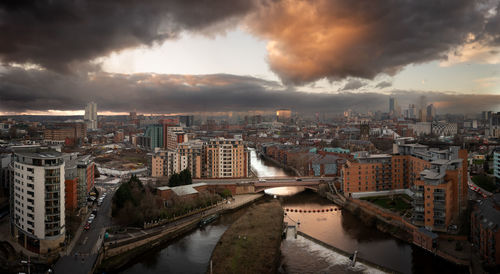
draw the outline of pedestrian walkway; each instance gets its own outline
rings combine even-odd
[[[191,215],[185,217],[162,225],[146,229],[138,230],[134,232],[130,231],[129,230],[123,233],[113,235],[106,241],[114,244],[112,245],[128,242],[132,239],[142,239],[146,238],[150,235],[153,235],[168,229],[173,229],[177,227],[190,222],[201,217],[213,214],[220,213],[226,210],[232,210],[254,201],[262,197],[265,194],[243,194],[241,195],[235,195],[231,201],[217,205],[217,206],[201,212]]]

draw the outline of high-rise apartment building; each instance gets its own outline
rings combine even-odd
[[[160,120],[160,124],[162,125],[163,131],[163,148],[167,149],[168,141],[168,131],[169,127],[177,127],[179,124],[179,120],[177,119],[169,119],[171,118],[167,119]]]
[[[152,157],[152,177],[168,177],[175,173],[178,173],[186,169],[190,171],[193,178],[202,178],[202,155],[204,142],[199,141],[193,141],[184,143],[178,145],[177,149],[173,150],[162,150],[155,153]]]
[[[11,230],[13,235],[21,245],[33,252],[40,253],[47,253],[58,249],[65,239],[65,165],[61,153],[56,151],[42,148],[34,148],[32,149],[19,149],[14,151],[14,158],[11,166],[14,175],[11,182]]]
[[[178,144],[181,143],[188,141],[188,139],[187,135],[182,127],[172,126],[168,126],[167,131],[167,137],[166,139],[167,143],[165,147],[166,147],[166,149],[174,150],[176,149]]]
[[[390,97],[389,100],[389,115],[392,116],[398,116],[399,114],[399,106],[398,106],[396,98],[392,97]]]
[[[204,177],[209,178],[241,178],[248,177],[250,166],[250,155],[248,151],[245,147],[243,141],[239,139],[226,139],[220,138],[211,140],[204,146],[204,156],[205,162],[204,173]]]
[[[86,107],[85,110],[84,120],[87,126],[87,129],[94,130],[95,130],[98,128],[97,119],[97,104],[94,102],[89,102]]]
[[[178,155],[176,151],[170,150],[162,150],[155,153],[152,157],[151,165],[151,169],[152,177],[169,177],[175,173],[179,173],[180,171],[178,168]]]
[[[456,147],[440,150],[417,144],[401,144],[396,146],[394,154],[381,154],[373,155],[366,153],[359,153],[355,161],[348,161],[342,169],[342,189],[345,195],[355,192],[362,192],[401,189],[411,189],[415,194],[413,202],[414,210],[412,219],[415,224],[435,230],[446,230],[451,223],[456,224],[460,213],[465,209],[467,198],[467,151]]]
[[[241,139],[222,139],[214,139],[206,143],[196,140],[186,142],[178,144],[176,150],[165,150],[159,151],[152,156],[152,165],[151,169],[153,177],[167,177],[186,169],[190,171],[193,178],[241,178],[248,177],[250,166],[250,156]]]
[[[187,168],[191,173],[193,178],[202,178],[203,142],[197,141],[190,141],[192,142],[179,143],[177,150],[177,155],[178,159],[177,162],[178,166],[178,170],[181,171]]]
[[[150,138],[150,143],[149,148],[153,150],[156,148],[163,148],[163,140],[164,142],[163,133],[163,126],[158,124],[154,124],[156,125],[149,125],[146,129],[146,131],[144,135],[145,137]]]

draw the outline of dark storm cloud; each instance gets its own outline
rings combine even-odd
[[[357,79],[349,79],[343,87],[339,89],[339,91],[354,90],[356,90],[367,85],[367,83],[368,82]]]
[[[270,40],[268,50],[270,67],[285,83],[302,84],[324,78],[336,80],[348,77],[373,78],[380,73],[393,75],[408,64],[425,62],[446,58],[448,52],[469,41],[471,36],[500,36],[500,15],[487,19],[484,14],[492,4],[481,0],[455,0],[447,1],[425,0],[372,0],[368,1],[322,0],[301,1],[297,0],[274,1],[253,14],[248,21],[251,30],[257,35]]]
[[[0,2],[0,63],[33,63],[58,72],[77,71],[90,60],[107,55],[112,52],[176,38],[181,31],[204,32],[222,31],[242,21],[253,34],[269,40],[268,53],[270,67],[286,84],[303,84],[324,78],[335,80],[351,77],[372,78],[380,73],[394,74],[406,65],[445,58],[448,51],[466,42],[472,33],[480,42],[486,41],[493,43],[500,40],[500,14],[485,16],[499,1],[469,0],[437,1],[433,0],[349,0],[219,0],[203,1],[147,0],[143,1],[125,0],[53,0],[23,1],[8,0]]]
[[[177,37],[182,30],[199,32],[212,31],[229,20],[247,13],[252,7],[252,1],[242,0],[183,1],[155,0],[136,1],[130,0],[69,0],[41,0],[37,1],[8,0],[0,2],[0,60],[4,63],[33,63],[56,71],[65,72],[69,70],[78,70],[80,63],[123,49],[143,45],[148,45]]]
[[[392,85],[392,83],[388,81],[383,81],[378,83],[377,83],[375,87],[381,89],[388,87],[391,87]]]
[[[332,94],[291,91],[276,82],[249,77],[222,74],[210,75],[174,75],[140,74],[127,75],[121,74],[98,73],[63,75],[54,72],[34,70],[28,71],[18,68],[11,68],[0,74],[0,112],[27,112],[35,110],[45,111],[49,109],[62,110],[82,110],[87,102],[96,100],[100,111],[128,112],[134,109],[143,113],[213,112],[229,111],[272,110],[283,107],[291,108],[295,111],[312,113],[317,112],[339,113],[349,108],[363,112],[370,110],[387,110],[389,96],[371,92],[355,93],[347,92]],[[409,91],[397,91],[392,95],[397,97],[403,108],[409,103],[417,104],[421,96],[425,96],[428,102],[436,103],[439,113],[450,112],[460,113],[473,112],[484,109],[498,110],[499,95],[457,95],[433,92]]]

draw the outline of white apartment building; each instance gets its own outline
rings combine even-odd
[[[65,239],[65,201],[64,182],[65,178],[64,161],[61,153],[47,148],[16,149],[11,167],[13,174],[11,185],[11,230],[12,234],[22,246],[33,252],[44,254],[58,249]]]

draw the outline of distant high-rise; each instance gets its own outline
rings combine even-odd
[[[91,102],[89,103],[88,103],[85,109],[85,114],[84,118],[85,122],[87,125],[87,129],[89,129],[93,130],[97,129],[97,105],[95,102]]]
[[[390,97],[389,100],[389,114],[391,115],[395,115],[397,110],[397,103],[396,98],[392,97]]]
[[[435,117],[436,113],[436,110],[433,104],[431,104],[427,106],[427,112],[426,110],[427,114],[426,112],[427,117],[427,121],[433,121]]]
[[[417,117],[417,110],[414,104],[410,104],[407,110],[405,110],[405,118],[408,119],[416,119]]]
[[[290,109],[278,109],[276,113],[278,123],[279,122],[286,122],[290,121],[292,113]]]
[[[194,116],[192,115],[182,115],[180,116],[179,117],[179,123],[186,127],[190,127],[193,126],[194,122]]]
[[[148,126],[144,135],[150,138],[150,147],[153,151],[156,148],[163,148],[164,144],[163,131],[163,126],[158,124],[154,125],[150,125]]]

